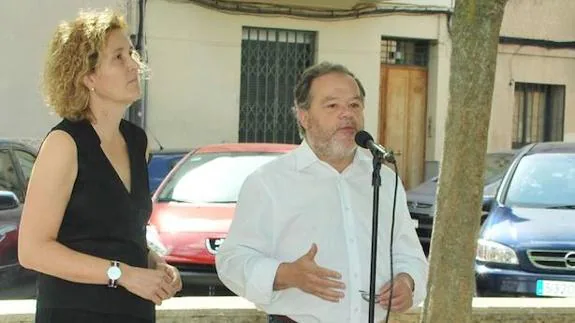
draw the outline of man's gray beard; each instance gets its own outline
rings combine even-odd
[[[308,139],[308,142],[312,148],[313,147],[317,154],[324,158],[329,160],[333,160],[342,159],[350,157],[354,155],[357,149],[357,148],[354,144],[352,148],[346,148],[336,142],[332,141],[325,143],[319,144]]]
[[[334,159],[341,159],[348,158],[354,156],[355,150],[356,152],[356,146],[350,147],[352,148],[346,148],[342,146],[344,145],[339,145],[335,143],[332,143],[331,148],[332,152],[331,157]]]

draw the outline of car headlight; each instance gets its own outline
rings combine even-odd
[[[169,254],[169,251],[167,247],[161,242],[158,231],[157,230],[154,225],[147,225],[146,230],[146,236],[147,244],[150,249],[151,250],[155,251],[159,256],[164,257]]]
[[[507,264],[518,264],[519,262],[516,254],[514,250],[502,244],[495,242],[482,239],[478,239],[478,245],[476,255],[476,260],[484,262],[498,263]]]

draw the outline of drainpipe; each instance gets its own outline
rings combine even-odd
[[[131,33],[130,37],[135,49],[139,54],[143,62],[147,64],[147,53],[145,45],[144,19],[145,15],[146,0],[127,0],[126,7],[127,14],[126,17],[131,29]],[[143,78],[141,82],[142,91],[142,95],[141,99],[133,103],[126,113],[126,119],[136,124],[145,129],[146,125],[146,111],[148,95],[148,79]],[[133,4],[137,2],[137,8],[134,8]]]

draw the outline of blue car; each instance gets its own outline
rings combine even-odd
[[[407,204],[412,219],[416,225],[416,230],[417,234],[426,256],[428,256],[430,247],[434,218],[436,197],[439,177],[433,177],[407,192]],[[484,189],[483,194],[485,199],[493,197],[507,169],[515,158],[517,151],[513,150],[505,151],[493,152],[486,154],[484,173]]]
[[[489,212],[480,230],[475,269],[478,296],[575,297],[575,143],[550,142],[531,144],[522,149],[506,173],[495,197],[484,201],[483,210]]]
[[[190,150],[168,150],[163,149],[159,150],[150,152],[149,161],[148,163],[149,183],[150,192],[152,195],[164,179],[173,168]]]

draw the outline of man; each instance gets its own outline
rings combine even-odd
[[[216,265],[220,279],[234,292],[254,303],[271,315],[270,322],[367,322],[369,304],[362,296],[362,291],[369,292],[372,210],[372,157],[364,150],[357,149],[354,135],[363,128],[365,91],[357,78],[346,67],[329,63],[321,63],[305,71],[295,89],[295,111],[304,141],[293,151],[263,166],[247,178],[240,192],[235,215],[227,238],[216,257]],[[427,274],[427,263],[407,209],[404,189],[399,182],[393,250],[394,270],[394,286],[391,310],[401,312],[422,301],[425,295]],[[380,213],[376,288],[379,295],[375,313],[377,320],[384,319],[390,294],[389,249],[395,173],[384,165],[381,171]]]

